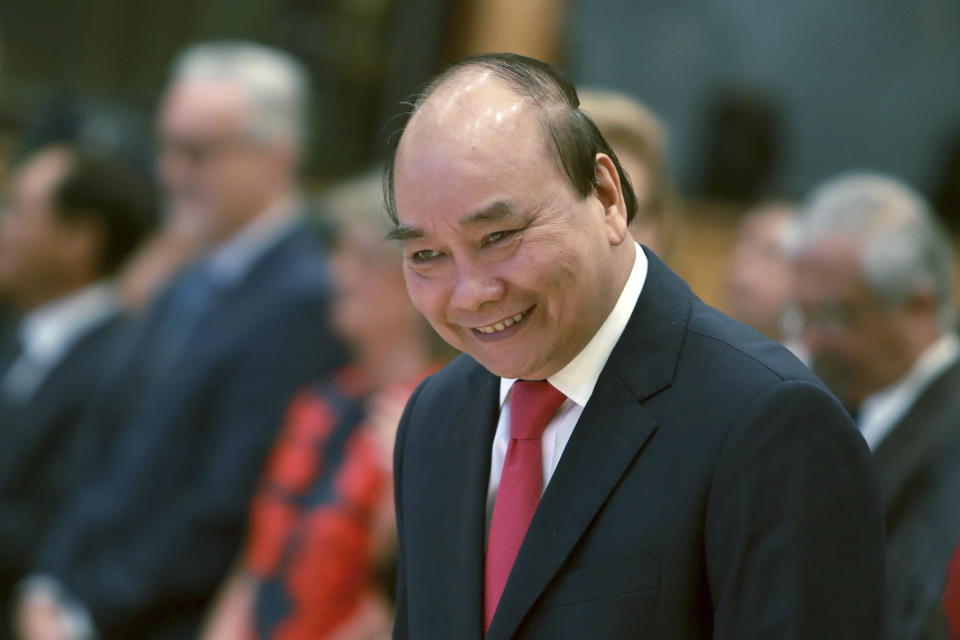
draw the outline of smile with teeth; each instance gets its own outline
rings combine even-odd
[[[500,332],[520,321],[527,312],[527,310],[488,326],[474,328],[477,331],[489,334]]]

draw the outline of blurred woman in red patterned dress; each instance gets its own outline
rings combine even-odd
[[[382,240],[390,227],[383,211],[380,179],[370,176],[340,185],[325,196],[322,211],[331,215],[336,237],[330,260],[335,290],[333,324],[353,350],[354,362],[332,378],[304,390],[293,400],[251,507],[248,538],[238,563],[215,602],[203,636],[204,640],[285,640],[368,639],[389,637],[392,621],[390,569],[395,552],[392,489],[392,445],[404,404],[421,379],[441,365],[445,348],[408,300],[402,274],[399,247]]]

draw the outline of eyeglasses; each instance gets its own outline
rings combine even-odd
[[[796,314],[801,330],[816,329],[831,334],[838,334],[854,329],[862,324],[870,315],[879,311],[881,307],[881,302],[873,300],[863,300],[859,301],[836,301],[824,303],[814,307],[804,306],[797,306]]]
[[[247,141],[238,137],[229,137],[227,138],[202,140],[202,139],[175,138],[161,139],[158,144],[160,156],[176,157],[194,165],[200,165],[205,164],[239,146],[244,145]]]

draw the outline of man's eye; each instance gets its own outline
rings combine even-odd
[[[483,242],[484,246],[492,244],[499,242],[513,234],[515,230],[504,230],[495,232],[494,232],[485,237]]]
[[[415,252],[411,255],[411,259],[415,262],[421,263],[429,261],[438,257],[441,255],[438,251],[426,249],[427,250],[420,250]]]

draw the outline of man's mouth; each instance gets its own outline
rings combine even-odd
[[[485,334],[494,334],[504,331],[522,320],[525,315],[533,308],[531,308],[487,326],[476,327],[472,330]]]

